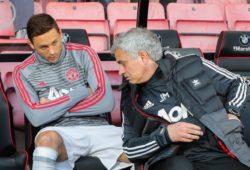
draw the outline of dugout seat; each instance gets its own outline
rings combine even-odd
[[[246,77],[249,81],[250,75],[250,32],[246,31],[224,31],[220,33],[219,39],[217,45],[215,56],[216,64],[228,70]],[[250,88],[248,85],[248,90],[246,102],[247,100],[247,102],[245,111],[241,114],[241,120],[244,126],[244,130],[243,131],[246,141],[250,147],[250,122],[249,124],[250,118]],[[250,81],[249,84],[250,86]]]
[[[227,5],[228,4],[247,4],[247,1],[249,0],[204,0],[204,3],[216,3],[223,7]]]
[[[228,70],[241,75],[244,76],[250,77],[250,32],[244,31],[222,31],[220,35],[218,41],[215,54],[215,60],[216,64]]]
[[[38,14],[43,13],[43,10],[41,4],[38,2],[34,1],[34,14]]]
[[[107,9],[107,17],[109,21],[111,35],[113,35],[113,41],[119,33],[125,32],[129,30],[131,28],[135,28],[136,26],[136,20],[138,8],[138,3],[114,2],[112,2],[108,4]],[[168,21],[165,17],[165,13],[163,5],[157,2],[151,2],[149,3],[147,28],[150,29],[159,29],[164,30],[169,29]]]
[[[8,1],[4,0],[5,1],[0,1],[0,37],[7,38],[14,36],[15,36],[14,22],[14,18],[16,14],[15,12],[16,12],[14,8],[13,4]]]
[[[60,28],[75,29],[84,29],[87,31],[91,47],[97,51],[105,51],[110,49],[110,34],[108,22],[105,18],[105,14],[103,5],[99,2],[49,2],[46,7],[46,12],[52,16],[57,22]]]
[[[250,4],[229,4],[225,6],[226,19],[228,23],[229,30],[236,31],[250,31],[250,14],[249,7],[250,9]]]
[[[221,9],[217,4],[193,4],[175,3],[171,3],[167,5],[167,15],[170,25],[170,29],[176,29],[180,35],[181,42],[183,48],[199,48],[205,53],[215,53],[216,45],[220,32],[227,29],[227,25],[225,21],[225,17],[224,13]]]
[[[27,170],[27,155],[24,151],[23,153],[17,151],[16,148],[14,135],[13,116],[12,118],[11,108],[9,104],[8,100],[4,91],[2,81],[0,77],[0,112],[1,110],[0,117],[0,125],[1,131],[0,136],[1,140],[0,145],[0,169],[3,170]]]
[[[156,35],[159,39],[161,41],[162,47],[167,48],[180,48],[182,47],[180,38],[178,32],[175,30],[149,30],[151,31],[156,34]]]
[[[67,42],[82,44],[90,46],[89,38],[88,37],[87,33],[85,29],[62,29],[62,35],[64,44],[65,43],[69,43]]]

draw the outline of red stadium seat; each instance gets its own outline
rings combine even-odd
[[[170,24],[170,29],[174,29],[179,32],[182,45],[183,48],[200,48],[203,52],[207,53],[211,53],[215,52],[217,40],[220,32],[227,29],[227,25],[224,19],[225,17],[224,13],[217,4],[194,4],[174,3],[170,3],[167,7],[167,14]]]
[[[195,0],[178,0],[175,2],[180,3],[194,3]]]
[[[124,32],[130,29],[131,28],[135,28],[136,26],[136,21],[137,13],[138,3],[122,3],[112,2],[108,4],[107,11],[107,16],[110,22],[110,27],[111,33],[113,36],[114,39],[119,33]],[[150,29],[159,29],[157,30],[164,29],[169,29],[168,22],[166,18],[165,17],[164,7],[159,3],[155,2],[151,2],[149,5],[148,21],[148,25],[147,28]]]
[[[249,0],[204,0],[204,3],[209,3],[218,4],[221,8],[222,11],[225,11],[225,6],[229,4],[235,5],[240,4],[247,4],[247,1]]]
[[[44,13],[43,12],[43,10],[41,4],[38,2],[34,2],[34,14]]]
[[[136,26],[136,20],[132,19],[123,19],[121,20],[117,20],[115,26],[114,25],[113,39],[115,39],[117,35],[121,34],[120,33],[128,31],[131,28],[135,28]],[[150,29],[161,30],[165,30],[169,29],[168,22],[166,19],[149,19],[147,24],[148,24],[147,28]]]
[[[87,31],[91,47],[97,51],[104,51],[110,49],[110,34],[108,22],[105,18],[104,8],[102,4],[98,2],[70,2],[72,3],[64,2],[51,2],[47,4],[46,10],[48,14],[55,18],[58,24],[61,28],[80,29],[84,29]]]
[[[27,43],[27,39],[0,39],[0,54],[7,53],[12,54],[16,53],[20,54],[21,53],[25,54],[29,54],[33,51],[29,45]]]
[[[19,170],[26,170],[27,168],[27,156],[25,152],[21,153],[22,152],[17,152],[16,148],[14,131],[12,115],[8,100],[7,101],[6,95],[4,91],[2,82],[0,77],[0,125],[1,131],[0,135],[1,139],[0,148],[0,169]]]
[[[5,0],[4,1],[0,1],[0,37],[7,37],[15,36],[14,24],[13,24],[15,17],[15,11],[13,7],[9,1]],[[12,12],[13,10],[13,14]]]
[[[112,111],[109,119],[110,119],[111,124],[118,125],[116,126],[121,126],[122,119],[121,116],[120,107],[121,93],[118,88],[121,84],[122,82],[122,78],[119,74],[119,65],[115,62],[117,61],[101,61],[102,67],[106,73],[109,79],[112,89],[113,94],[115,98],[115,107],[113,111]]]
[[[204,3],[216,3],[221,5],[224,6],[228,4],[241,4],[239,3],[247,4],[247,0],[204,0]]]
[[[228,20],[228,25],[230,30],[241,31],[250,31],[250,13],[249,8],[250,10],[250,4],[227,4],[225,8],[226,16],[227,22]]]
[[[46,12],[46,7],[49,2],[58,2],[58,0],[34,0],[34,1],[39,3],[42,8],[42,11]]]
[[[4,90],[9,101],[9,103],[12,107],[13,108],[12,110],[14,125],[15,129],[23,129],[24,127],[24,112],[23,112],[18,99],[16,95],[15,90],[13,84],[12,73],[16,65],[21,64],[17,62],[0,62],[0,66],[1,78],[3,80],[3,84]]]

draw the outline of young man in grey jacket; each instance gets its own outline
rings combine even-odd
[[[97,54],[90,47],[83,45],[70,43],[66,44],[62,43],[62,34],[55,20],[50,16],[46,14],[39,14],[31,17],[27,24],[27,32],[31,48],[34,49],[34,53],[21,64],[15,68],[14,75],[14,82],[17,94],[20,99],[22,107],[26,116],[33,126],[45,127],[37,134],[35,141],[35,149],[33,155],[33,170],[72,170],[74,167],[74,162],[81,156],[91,156],[98,157],[106,169],[118,169],[129,166],[128,162],[122,150],[121,128],[109,124],[102,114],[112,111],[114,104],[114,99],[109,81],[102,68]]]

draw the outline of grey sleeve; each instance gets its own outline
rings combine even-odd
[[[72,108],[69,111],[66,116],[69,115],[69,116],[76,115],[95,115],[112,111],[114,107],[115,101],[112,92],[111,86],[107,77],[101,66],[101,64],[98,55],[93,50],[89,48],[86,53],[83,53],[81,58],[77,58],[79,59],[78,63],[83,67],[84,67],[85,72],[85,76],[89,85],[93,92],[94,93],[90,96],[81,101],[76,105]]]
[[[213,84],[218,94],[224,97],[226,101],[225,107],[228,112],[231,108],[232,109],[239,113],[244,109],[247,92],[247,88],[248,84],[247,80],[243,77],[237,74],[231,72],[225,69],[218,66],[212,62],[202,58],[203,64],[205,66],[206,72],[211,78],[213,82]]]
[[[17,95],[20,100],[21,107],[22,107],[26,116],[33,126],[39,126],[45,124],[58,118],[65,114],[69,109],[80,101],[88,96],[88,92],[85,86],[79,86],[74,90],[70,92],[66,95],[55,100],[47,102],[48,103],[42,104],[40,103],[39,98],[35,91],[27,81],[20,71],[15,71],[16,75],[14,75],[14,85]]]

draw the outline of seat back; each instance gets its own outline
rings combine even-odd
[[[10,37],[15,35],[14,22],[15,17],[16,13],[15,14],[15,9],[11,2],[7,0],[3,0],[5,1],[0,1],[0,37]]]
[[[16,150],[14,136],[13,121],[12,117],[11,110],[8,100],[4,91],[2,81],[0,77],[0,125],[1,131],[0,136],[1,134],[0,151],[0,157],[5,156],[9,156],[15,152]]]
[[[234,5],[241,4],[247,4],[247,0],[204,0],[204,3],[208,3],[217,4],[220,6],[221,10],[225,12],[225,6],[230,4]]]
[[[82,29],[62,29],[63,42],[65,43],[70,42],[75,43],[82,44],[90,46],[90,44],[86,30]]]
[[[27,157],[26,153],[17,152],[15,143],[15,139],[13,123],[13,117],[11,113],[11,109],[3,87],[2,79],[0,77],[0,125],[1,131],[0,135],[1,139],[0,146],[0,169],[19,170],[26,170],[27,168]]]
[[[34,50],[28,45],[27,40],[28,39],[0,39],[0,55],[2,52],[2,54],[6,53],[4,54],[13,54],[15,53],[20,54],[24,53],[22,54],[32,54],[30,53]]]
[[[244,76],[250,77],[250,46],[249,48],[250,42],[250,32],[242,31],[237,32],[233,31],[223,31],[220,35],[217,45],[215,56],[216,64],[233,72],[241,75]]]
[[[41,4],[38,2],[34,2],[34,14],[38,14],[43,13],[43,10]]]
[[[217,3],[223,6],[224,6],[228,4],[238,4],[242,3],[243,4],[247,4],[247,0],[204,0],[204,3]]]
[[[0,62],[0,66],[1,78],[3,81],[3,85],[6,96],[9,102],[9,104],[12,108],[13,120],[14,124],[14,128],[20,130],[24,128],[24,113],[20,105],[18,98],[17,98],[13,83],[12,74],[15,66],[16,66],[20,63],[18,62]]]
[[[223,31],[220,36],[218,42],[215,57],[217,65],[227,69],[228,70],[246,77],[248,79],[250,79],[250,32],[244,31]],[[246,100],[246,107],[243,113],[241,113],[241,120],[244,126],[243,132],[245,139],[245,140],[248,144],[250,147],[250,122],[249,124],[250,116],[250,88],[248,85],[248,90]]]
[[[175,2],[180,3],[194,3],[195,0],[178,0]]]
[[[114,109],[111,113],[109,117],[110,121],[110,123],[115,125],[117,126],[121,126],[122,119],[121,116],[120,107],[121,93],[119,89],[119,85],[120,86],[122,82],[122,78],[119,74],[119,65],[114,60],[112,61],[101,61],[102,67],[105,72],[107,75],[110,82],[112,88],[112,92],[115,98],[115,105]]]
[[[136,26],[136,22],[138,7],[138,3],[124,3],[112,2],[108,4],[107,9],[107,15],[110,25],[110,31],[113,36],[113,40],[116,36],[116,35],[122,32],[125,32],[131,28],[135,28]],[[165,13],[163,5],[159,3],[155,2],[150,2],[149,4],[148,17],[148,24],[147,28],[150,29],[169,29],[168,22],[165,17]]]
[[[178,32],[175,30],[150,30],[155,33],[160,40],[162,45],[162,47],[169,48],[182,48],[181,43]]]
[[[46,12],[46,7],[49,2],[58,2],[58,0],[33,0],[38,3],[39,3],[42,8],[42,11]]]
[[[216,45],[220,32],[227,29],[227,25],[224,19],[225,17],[224,13],[217,4],[194,4],[174,3],[170,3],[167,7],[167,16],[169,20],[170,24],[170,29],[174,29],[178,31],[182,44],[183,48],[200,48],[204,52],[210,52],[215,53]]]
[[[91,47],[97,51],[105,51],[110,49],[110,34],[108,22],[105,18],[105,14],[103,5],[99,2],[69,2],[71,3],[65,2],[51,2],[47,4],[46,9],[47,13],[54,17],[58,24],[60,28],[75,29],[85,29],[88,35]]]
[[[225,6],[226,20],[228,21],[228,25],[230,30],[239,31],[250,31],[250,4],[229,4]]]

